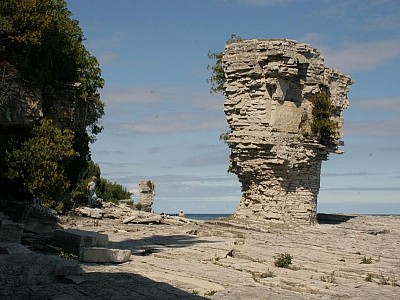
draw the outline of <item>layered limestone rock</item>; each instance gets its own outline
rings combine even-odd
[[[141,210],[147,212],[151,212],[151,208],[154,200],[155,192],[155,185],[152,181],[148,180],[149,181],[143,181],[139,182],[138,187],[139,185],[139,199],[138,204],[139,202],[141,206]]]
[[[28,83],[16,69],[13,65],[3,61],[0,64],[0,68],[1,74],[0,79],[0,126],[8,126],[6,127],[16,126],[20,127],[29,126],[43,116],[42,107],[42,97],[40,89]]]
[[[5,61],[0,61],[0,137],[14,130],[18,130],[22,128],[29,128],[36,124],[43,117],[51,118],[59,128],[68,128],[76,130],[84,130],[90,124],[91,120],[89,119],[94,112],[94,100],[90,97],[85,98],[81,96],[80,87],[80,83],[59,82],[40,88],[32,82],[26,80],[21,72],[16,69],[16,67]],[[0,140],[0,149],[2,144]]]
[[[338,147],[328,148],[320,144],[316,138],[310,137],[310,126],[312,119],[312,104],[310,100],[313,95],[323,92],[327,93],[335,109],[333,119],[338,123],[338,138],[343,136],[343,118],[342,111],[349,106],[347,94],[353,81],[347,76],[333,69],[324,66],[324,59],[318,50],[308,45],[285,39],[271,39],[267,40],[253,39],[228,44],[225,48],[223,58],[225,77],[224,93],[225,97],[224,110],[231,130],[227,142],[231,150],[231,168],[237,175],[242,185],[243,194],[238,208],[235,214],[235,218],[250,218],[254,220],[265,220],[285,223],[308,224],[316,224],[317,200],[320,184],[321,162],[327,159],[329,152],[339,152]]]
[[[44,86],[39,84],[29,77],[15,66],[8,62],[0,60],[0,168],[4,172],[5,164],[3,158],[6,150],[10,150],[11,145],[10,141],[24,141],[34,126],[39,124],[39,121],[44,118],[48,118],[52,120],[56,126],[62,129],[68,128],[73,130],[78,138],[80,133],[86,133],[86,127],[93,123],[98,113],[96,111],[97,96],[82,96],[82,90],[79,83],[67,82],[57,82]],[[16,192],[13,186],[7,184],[7,183],[0,180],[0,209],[8,214],[14,215],[18,220],[22,215],[22,210],[13,210],[7,202],[15,200]],[[80,158],[84,159],[83,154]]]

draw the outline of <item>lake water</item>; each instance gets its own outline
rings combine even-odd
[[[196,220],[212,220],[214,219],[227,217],[233,214],[185,214],[185,217],[189,219]],[[388,215],[390,214],[367,214],[365,215],[380,216],[400,216],[396,214]],[[168,215],[177,216],[177,214],[176,214],[170,214]]]
[[[198,220],[211,220],[219,218],[227,217],[231,215],[232,214],[185,214],[185,217],[189,219]],[[168,215],[177,216],[177,214],[176,214],[170,214]]]

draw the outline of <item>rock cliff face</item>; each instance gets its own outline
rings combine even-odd
[[[93,114],[96,113],[95,100],[93,97],[83,97],[79,84],[66,82],[57,82],[44,86],[27,79],[26,75],[9,62],[0,60],[0,169],[5,170],[4,154],[6,150],[10,150],[11,141],[23,141],[28,137],[30,132],[34,125],[37,125],[42,118],[47,118],[52,119],[55,125],[62,129],[68,128],[74,131],[78,137],[81,133],[86,133],[86,127],[93,122]],[[8,184],[8,181],[0,180],[0,200],[15,200],[16,194],[18,189]],[[81,155],[77,160],[84,160],[88,154],[84,147],[80,147]]]
[[[313,95],[323,92],[328,94],[335,108],[334,119],[338,124],[339,138],[343,135],[343,122],[342,111],[349,106],[347,94],[353,81],[347,76],[335,70],[324,66],[324,60],[319,50],[292,40],[267,40],[253,39],[229,44],[225,47],[223,61],[226,80],[224,87],[225,102],[224,107],[226,118],[231,130],[227,142],[231,150],[231,166],[241,182],[243,194],[238,208],[235,214],[235,218],[250,218],[254,220],[273,221],[282,223],[313,224],[317,223],[317,197],[320,185],[321,162],[327,159],[329,152],[340,152],[336,149],[328,149],[316,140],[305,135],[310,132],[310,123],[312,119],[312,105],[310,100]]]
[[[60,83],[40,89],[30,82],[24,79],[21,73],[12,65],[7,62],[3,61],[0,65],[0,127],[8,130],[14,127],[32,127],[41,117],[50,117],[59,126],[63,128],[84,129],[88,124],[87,116],[91,111],[90,99],[84,99],[79,94],[79,86],[72,83]]]
[[[0,69],[1,73],[0,82],[0,125],[9,127],[16,126],[28,126],[30,125],[43,116],[42,109],[42,98],[40,90],[32,85],[25,81],[21,75],[13,66],[6,62],[0,62]]]

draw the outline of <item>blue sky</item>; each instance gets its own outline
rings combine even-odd
[[[241,187],[235,175],[227,173],[229,148],[219,140],[219,135],[228,130],[223,111],[223,95],[209,93],[210,86],[205,82],[210,74],[206,68],[211,62],[207,56],[208,51],[215,52],[221,51],[232,32],[244,38],[287,38],[307,43],[322,50],[326,66],[336,68],[352,77],[356,82],[349,93],[350,107],[345,113],[344,155],[332,155],[322,166],[321,188],[318,200],[318,212],[400,214],[400,0],[152,0],[67,0],[68,7],[79,22],[86,38],[85,44],[90,52],[98,58],[106,84],[100,95],[107,106],[101,123],[105,128],[91,148],[92,159],[100,165],[103,177],[122,184],[135,193],[133,197],[137,203],[137,189],[139,180],[152,180],[156,183],[155,212],[175,213],[182,209],[187,213],[233,213],[241,198]]]

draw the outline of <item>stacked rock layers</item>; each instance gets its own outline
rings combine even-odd
[[[324,66],[324,60],[319,50],[308,45],[285,39],[264,40],[254,39],[229,44],[225,47],[223,59],[225,78],[224,92],[225,96],[224,111],[231,130],[227,142],[231,149],[231,168],[237,174],[242,186],[243,195],[234,217],[256,220],[273,221],[283,223],[316,224],[317,200],[320,184],[321,162],[327,159],[329,152],[339,152],[337,148],[329,149],[319,143],[317,139],[310,137],[310,126],[312,119],[312,105],[310,100],[313,95],[323,92],[327,93],[335,109],[333,118],[338,125],[338,136],[343,137],[343,122],[342,111],[349,106],[347,94],[353,81],[347,76],[335,70]]]

